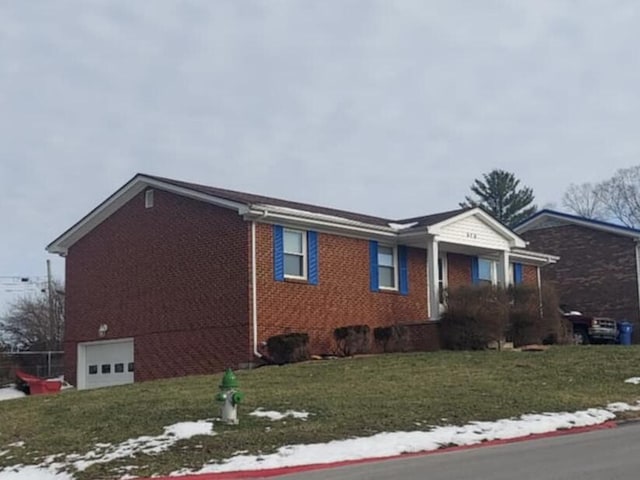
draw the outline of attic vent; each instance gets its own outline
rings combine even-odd
[[[145,208],[150,208],[154,206],[154,191],[150,189],[145,191]]]

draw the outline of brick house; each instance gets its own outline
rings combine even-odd
[[[639,250],[640,230],[550,210],[542,210],[520,224],[515,229],[530,245],[532,249],[540,249],[560,257],[557,263],[544,269],[543,278],[556,286],[562,303],[587,315],[611,317],[617,319],[626,319],[638,326],[640,319],[639,289],[640,285],[640,254]]]
[[[397,221],[349,212],[138,174],[49,245],[46,250],[66,257],[66,327],[64,343],[66,376],[81,389],[190,374],[208,373],[249,364],[261,356],[260,347],[270,336],[287,332],[308,332],[312,354],[333,351],[332,331],[339,326],[365,323],[372,328],[401,323],[411,325],[412,336],[422,349],[438,348],[436,322],[444,308],[441,293],[444,289],[474,282],[540,284],[540,268],[555,258],[527,250],[524,240],[480,209],[464,209]]]

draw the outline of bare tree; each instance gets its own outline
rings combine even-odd
[[[6,344],[17,350],[39,349],[44,350],[61,350],[64,325],[64,292],[62,286],[56,282],[52,282],[51,289],[45,289],[40,293],[27,295],[20,297],[9,305],[8,313],[0,321],[0,333]]]
[[[584,183],[582,184],[571,184],[568,188],[563,197],[562,202],[563,206],[575,214],[585,218],[602,220],[605,216],[604,211],[604,205],[599,194],[599,187],[590,183]]]
[[[640,226],[640,165],[628,168],[618,170],[610,179],[598,184],[596,192],[599,200],[603,204],[606,214],[609,219],[617,220],[627,226],[635,228]]]

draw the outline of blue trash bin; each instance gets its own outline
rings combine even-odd
[[[632,336],[633,328],[633,324],[627,321],[622,321],[618,323],[619,335],[619,344],[627,346],[631,345]]]

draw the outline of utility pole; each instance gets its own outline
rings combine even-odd
[[[48,307],[48,314],[49,326],[48,330],[49,336],[48,341],[47,339],[48,350],[52,350],[52,345],[54,333],[54,308],[52,290],[53,290],[52,285],[51,264],[50,259],[46,259],[47,273],[47,285]]]

